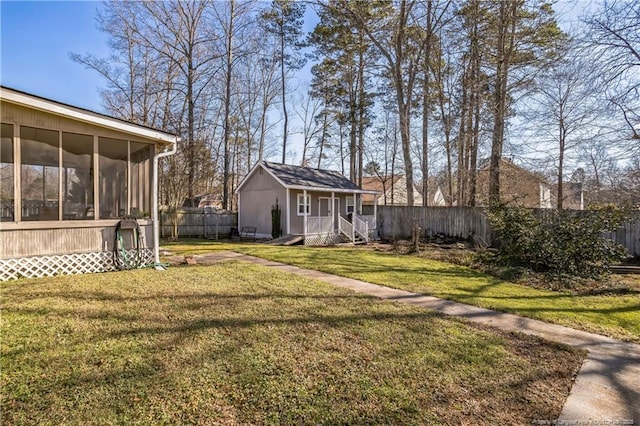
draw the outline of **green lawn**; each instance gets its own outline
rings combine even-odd
[[[0,376],[2,424],[462,424],[531,424],[532,420],[556,418],[585,354],[528,337],[502,333],[411,307],[367,297],[321,283],[255,265],[226,262],[218,265],[174,268],[164,272],[149,270],[13,281],[0,284],[1,308]]]
[[[170,246],[179,253],[191,252],[198,253],[222,249],[232,250],[285,263],[379,284],[521,315],[629,341],[640,342],[640,292],[621,295],[574,295],[568,292],[548,291],[502,281],[469,268],[407,255],[398,255],[357,248],[333,248],[285,247],[254,244],[232,244],[200,242]]]

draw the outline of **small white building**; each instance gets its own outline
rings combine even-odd
[[[175,153],[178,138],[174,135],[5,87],[0,87],[1,127],[0,162],[0,281],[20,277],[36,277],[60,274],[107,271],[114,269],[113,252],[116,225],[125,214],[137,218],[145,246],[137,254],[145,264],[158,264],[157,158]]]
[[[375,215],[364,217],[361,213],[363,194],[377,195],[377,191],[363,190],[338,172],[259,161],[241,182],[237,190],[238,198],[238,228],[255,227],[257,238],[272,238],[272,222],[271,209],[277,203],[281,211],[281,230],[283,235],[293,235],[302,236],[306,244],[315,245],[330,244],[343,239],[351,241],[359,240],[368,241],[371,231],[376,230]]]

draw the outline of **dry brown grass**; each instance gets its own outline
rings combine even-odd
[[[530,424],[533,419],[553,419],[558,415],[584,354],[530,337],[501,333],[415,308],[366,297],[314,281],[252,265],[231,262],[208,266],[173,268],[164,273],[146,270],[2,283],[1,359],[2,424],[485,424]]]

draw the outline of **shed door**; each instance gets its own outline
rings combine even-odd
[[[331,198],[325,197],[319,197],[319,216],[324,217],[331,217],[332,212],[335,212],[334,217],[334,223],[335,229],[337,229],[338,223],[338,218],[340,210],[340,198],[334,198],[334,209],[331,208]]]
[[[319,212],[319,216],[324,217],[331,217],[330,198],[320,197],[319,200],[319,206],[318,210]]]

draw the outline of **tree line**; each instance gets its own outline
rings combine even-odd
[[[441,189],[447,205],[474,205],[478,204],[477,171],[481,166],[489,170],[489,202],[499,201],[501,159],[514,156],[557,183],[557,207],[562,208],[563,185],[569,177],[599,190],[609,189],[638,198],[640,191],[640,2],[606,1],[581,12],[572,28],[561,28],[551,2],[543,0],[340,0],[206,1],[181,0],[169,2],[106,2],[98,9],[97,24],[109,37],[109,58],[72,53],[72,59],[100,73],[108,83],[101,93],[105,110],[114,116],[178,134],[182,138],[177,155],[162,160],[160,182],[163,203],[175,206],[202,193],[219,194],[222,208],[235,209],[233,192],[256,160],[276,158],[283,162],[321,168],[336,168],[359,185],[365,175],[405,174],[409,204],[413,204],[413,186],[418,186],[427,205],[436,186]],[[307,63],[311,81],[296,80]]]

